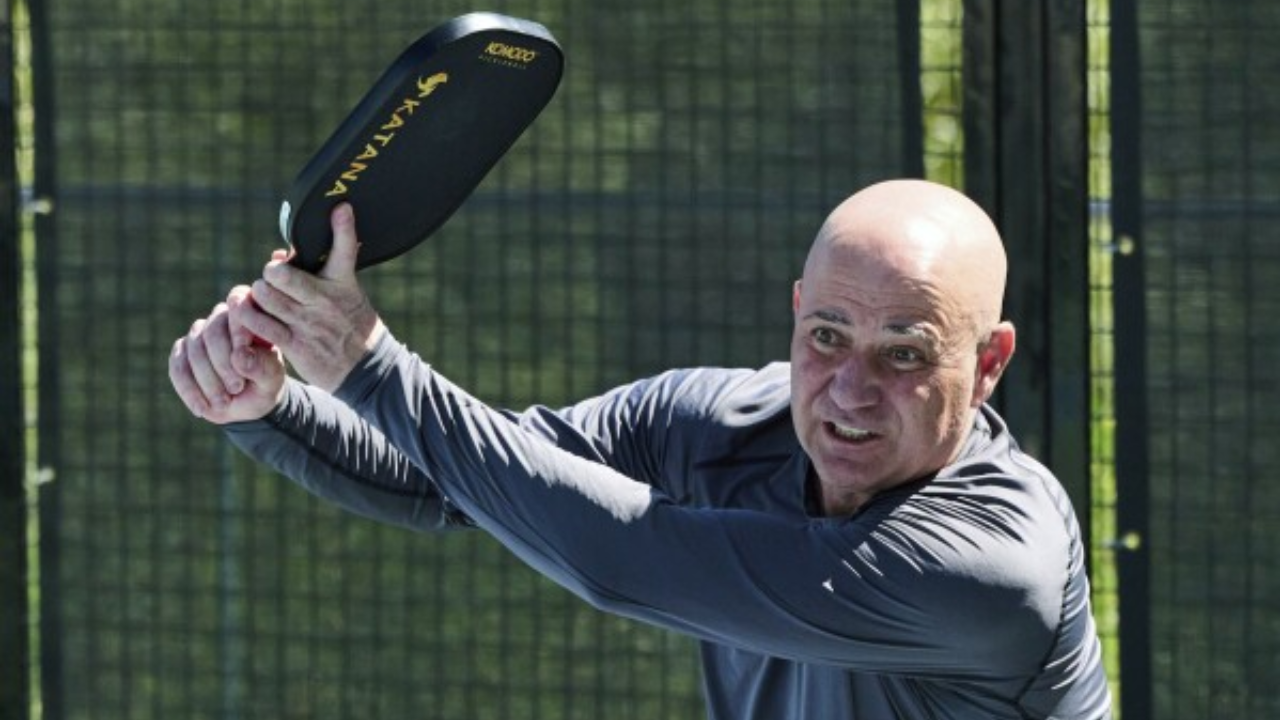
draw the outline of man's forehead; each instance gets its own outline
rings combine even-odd
[[[800,284],[802,300],[810,308],[827,310],[853,318],[857,315],[874,314],[884,317],[894,317],[907,321],[923,320],[936,321],[954,301],[948,288],[929,277],[909,276],[896,272],[876,272],[865,267],[840,267],[833,264],[810,269]]]

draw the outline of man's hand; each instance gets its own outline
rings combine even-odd
[[[353,211],[349,205],[341,204],[331,214],[334,243],[325,265],[316,276],[289,265],[285,254],[278,251],[264,269],[263,278],[252,284],[251,301],[232,305],[233,338],[238,348],[249,346],[253,335],[277,346],[302,379],[328,392],[333,392],[380,337],[385,328],[356,279],[355,270],[358,247]]]
[[[170,379],[178,395],[193,414],[216,424],[258,419],[270,412],[283,397],[285,374],[284,362],[278,349],[257,346],[234,347],[229,319],[229,304],[241,303],[249,291],[248,287],[241,286],[232,290],[227,302],[217,304],[208,317],[195,321],[187,335],[174,342],[169,361]]]

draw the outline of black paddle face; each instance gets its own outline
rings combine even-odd
[[[293,264],[313,272],[322,266],[333,241],[328,218],[333,207],[344,201],[354,205],[360,246],[358,269],[389,260],[411,249],[440,227],[455,211],[552,98],[562,74],[563,56],[553,37],[540,25],[491,13],[465,15],[430,31],[401,55],[300,173],[281,208],[280,229],[294,250]]]

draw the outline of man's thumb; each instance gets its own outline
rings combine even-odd
[[[259,386],[270,386],[273,382],[278,380],[283,371],[282,363],[271,362],[263,355],[276,353],[273,349],[257,346],[245,346],[234,350],[232,357],[232,365],[234,370],[239,373],[247,380]]]
[[[354,275],[359,247],[353,209],[349,203],[341,203],[332,210],[330,219],[333,236],[333,245],[319,275],[327,279],[338,279]]]

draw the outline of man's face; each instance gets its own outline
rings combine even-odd
[[[791,346],[793,419],[802,446],[810,456],[822,486],[825,509],[829,515],[851,510],[882,490],[936,472],[954,458],[966,436],[980,398],[974,393],[977,376],[977,339],[972,320],[946,280],[926,270],[881,254],[869,256],[855,248],[831,247],[818,262],[811,262],[795,291],[795,328]]]

